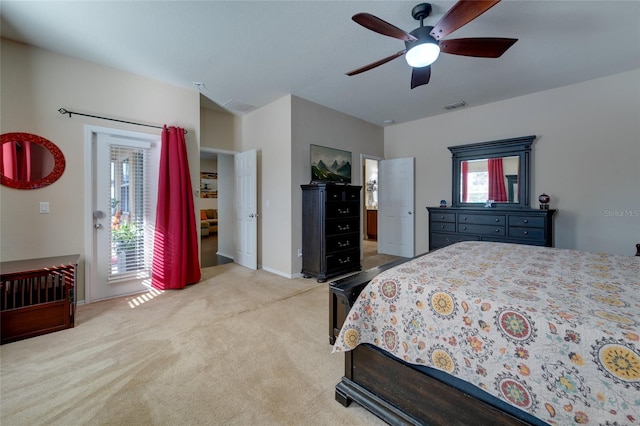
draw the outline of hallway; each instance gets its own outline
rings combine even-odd
[[[215,233],[201,238],[201,268],[222,265],[228,263],[233,263],[233,259],[228,258],[217,254],[218,248],[218,237],[217,233]]]

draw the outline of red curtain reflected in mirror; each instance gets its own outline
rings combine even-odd
[[[461,162],[462,172],[462,179],[461,198],[461,202],[467,202],[468,196],[468,163],[467,161],[463,161]]]
[[[488,182],[489,186],[488,191],[488,199],[497,202],[507,202],[507,198],[502,158],[492,158],[488,160]]]
[[[62,174],[65,168],[65,160],[63,154],[57,146],[46,139],[39,136],[27,133],[7,133],[1,135],[0,166],[1,183],[6,186],[18,189],[32,189],[44,187],[56,181]]]

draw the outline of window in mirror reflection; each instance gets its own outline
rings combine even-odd
[[[461,161],[461,175],[460,202],[465,203],[483,203],[488,200],[492,200],[496,203],[518,203],[518,190],[519,156],[513,156],[507,157],[484,159]]]

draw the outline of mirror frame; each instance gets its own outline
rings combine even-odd
[[[471,144],[448,147],[452,154],[452,207],[483,207],[485,203],[465,203],[460,201],[461,173],[461,161],[515,156],[519,157],[519,167],[520,183],[518,187],[518,203],[494,203],[492,208],[530,208],[530,189],[531,155],[532,145],[536,137],[534,134],[529,136],[484,142]]]
[[[50,185],[59,179],[62,175],[65,169],[66,162],[62,151],[52,142],[40,136],[28,133],[18,133],[6,133],[1,135],[0,148],[5,142],[26,141],[31,142],[41,146],[52,154],[54,161],[54,166],[51,172],[46,176],[40,179],[32,181],[23,181],[9,178],[0,173],[0,184],[15,189],[37,189]]]

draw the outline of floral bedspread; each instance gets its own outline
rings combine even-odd
[[[370,343],[407,362],[437,368],[464,380],[550,424],[640,425],[640,257],[588,253],[570,250],[487,242],[462,242],[412,260],[382,273],[369,283],[353,306],[334,346],[334,352],[350,350],[362,343]]]

